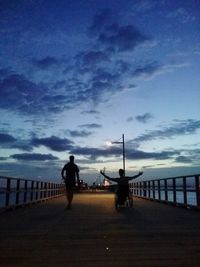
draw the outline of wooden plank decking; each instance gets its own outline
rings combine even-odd
[[[152,267],[161,266],[200,266],[200,213],[197,211],[191,211],[184,209],[139,199],[134,199],[134,207],[130,210],[127,209],[117,212],[114,207],[114,198],[113,194],[105,193],[100,193],[84,194],[82,193],[75,195],[72,210],[65,210],[66,202],[65,197],[24,208],[22,208],[0,214],[0,267],[22,267],[27,266],[58,267],[88,267],[97,266],[101,267],[113,266],[111,267],[142,266]]]

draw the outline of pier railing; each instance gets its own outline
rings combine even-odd
[[[200,209],[200,173],[195,175],[191,175],[174,177],[165,178],[161,179],[150,180],[130,183],[130,189],[133,196],[144,198],[149,200],[153,200],[169,204],[191,208],[195,208]]]
[[[30,180],[19,178],[6,177],[0,176],[0,210],[2,210],[14,207],[21,206],[46,200],[54,198],[63,195],[64,191],[63,185],[61,184],[49,182],[45,182],[33,180]]]

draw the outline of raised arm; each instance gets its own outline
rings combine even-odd
[[[110,179],[112,179],[110,177],[106,175],[103,171],[100,171],[100,172],[105,178]]]
[[[131,177],[126,177],[130,180],[135,179],[143,174],[143,172],[140,172],[136,175]]]
[[[112,181],[116,181],[116,179],[114,178],[112,178],[108,176],[102,171],[99,172],[107,179]]]

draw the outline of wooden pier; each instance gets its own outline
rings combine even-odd
[[[199,211],[190,210],[140,199],[134,197],[134,207],[131,209],[123,209],[116,211],[114,207],[114,195],[109,193],[97,193],[82,193],[74,195],[73,210],[67,210],[65,197],[58,198],[45,202],[29,206],[24,208],[20,208],[0,214],[0,267],[28,267],[32,266],[47,267],[77,267],[81,266],[86,267],[130,267],[145,266],[149,267],[164,266],[200,266],[200,215]]]

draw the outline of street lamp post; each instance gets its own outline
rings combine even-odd
[[[120,141],[110,142],[113,144],[122,144],[123,148],[123,164],[124,176],[125,174],[125,145],[124,138],[124,134],[122,134],[122,141]]]

